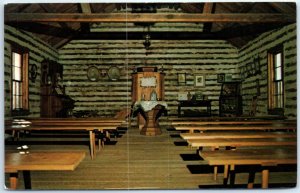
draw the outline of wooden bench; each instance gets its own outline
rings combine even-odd
[[[218,138],[208,139],[210,138],[202,139],[187,139],[188,145],[191,147],[195,147],[199,150],[204,147],[208,147],[212,148],[212,150],[218,149],[221,147],[228,147],[232,148],[243,147],[257,147],[276,146],[276,148],[284,146],[288,146],[292,147],[297,145],[297,139],[296,137],[292,137],[286,136],[288,137],[279,137],[255,138]],[[217,175],[217,167],[215,167],[214,170],[214,178],[216,181]]]
[[[230,117],[221,117],[217,116],[211,117],[169,117],[168,120],[172,122],[181,121],[239,121],[256,120],[285,120],[288,118],[284,116],[272,115],[267,115],[265,116],[248,116]]]
[[[235,120],[233,121],[175,121],[171,122],[171,125],[175,126],[180,125],[185,125],[183,126],[190,125],[194,125],[192,126],[199,125],[234,125],[239,124],[239,125],[243,124],[248,125],[256,125],[275,124],[292,124],[296,125],[296,121],[292,120],[283,120],[285,121],[280,120],[276,121],[277,120],[251,120],[253,121],[247,120]]]
[[[297,138],[287,138],[281,137],[283,138],[218,138],[211,140],[213,139],[189,139],[187,140],[188,144],[192,147],[197,147],[198,149],[201,147],[211,147],[215,148],[224,147],[240,147],[244,146],[248,147],[269,146],[296,146],[297,142]]]
[[[112,123],[100,122],[50,122],[44,123],[40,122],[38,123],[34,123],[30,126],[26,125],[25,126],[21,125],[17,125],[5,126],[5,130],[8,131],[32,131],[36,130],[43,131],[88,131],[89,133],[90,149],[90,154],[92,159],[94,158],[95,154],[95,131],[98,131],[103,133],[105,130],[116,130],[120,123],[116,122],[117,123],[110,122]]]
[[[277,146],[276,148],[279,146],[296,146],[297,142],[296,143],[297,135],[295,132],[277,132],[279,130],[287,131],[291,130],[296,131],[296,126],[295,122],[290,122],[290,124],[269,124],[269,121],[258,122],[256,121],[254,125],[249,125],[248,122],[242,122],[244,124],[240,124],[241,122],[237,121],[235,122],[230,122],[236,124],[230,124],[229,125],[227,121],[225,125],[218,125],[180,126],[174,127],[179,130],[186,130],[191,133],[181,133],[180,136],[188,142],[189,146],[193,147],[197,147],[197,149],[204,147],[210,147],[214,149],[221,147],[242,147],[240,146],[248,147],[252,147]],[[217,166],[214,169],[214,178],[216,181],[217,175]],[[198,130],[202,133],[192,133],[196,130]],[[272,130],[277,131],[275,132],[265,132],[268,130]],[[273,121],[270,123],[274,123]]]
[[[43,152],[39,153],[35,152],[32,152],[28,154],[12,153],[5,153],[5,173],[10,173],[10,189],[16,189],[18,181],[18,172],[23,170],[24,181],[25,185],[25,189],[31,189],[30,171],[38,171],[45,170],[50,171],[59,170],[66,171],[68,170],[73,171],[85,157],[85,152],[58,152],[60,153],[52,152]]]
[[[296,133],[288,132],[275,132],[255,131],[219,131],[221,132],[211,131],[213,132],[195,133],[181,133],[180,135],[184,140],[193,139],[207,139],[226,138],[235,138],[239,139],[246,138],[282,138],[282,137],[286,138],[290,137],[291,138],[296,138],[297,136],[297,134]]]
[[[105,137],[110,139],[110,135],[109,131],[111,130],[116,131],[116,128],[104,128],[101,126],[110,126],[108,127],[115,126],[117,127],[120,126],[127,121],[122,119],[112,118],[62,118],[58,118],[50,119],[40,118],[38,119],[31,119],[30,121],[32,125],[45,126],[51,125],[52,126],[71,126],[81,124],[79,125],[86,126],[91,126],[91,125],[95,126],[95,130],[98,130],[102,135],[105,131]],[[104,141],[99,138],[98,139],[99,148],[104,146]],[[115,138],[116,140],[116,136],[115,134]]]
[[[115,126],[119,126],[124,123],[125,123],[125,120],[113,118],[100,118],[102,119],[96,118],[32,118],[28,119],[25,119],[5,120],[5,124],[6,126],[15,125],[25,125],[46,126],[68,126],[81,124],[79,125],[85,125],[89,126],[93,124],[93,125],[98,126],[106,126],[104,125],[110,126],[117,125]],[[99,131],[103,132],[103,129]],[[107,132],[107,137],[109,137],[108,134]]]
[[[261,125],[242,125],[234,124],[236,125],[231,124],[229,125],[221,125],[215,126],[209,125],[189,126],[175,126],[175,129],[181,131],[186,131],[190,133],[194,133],[194,131],[201,131],[199,132],[208,131],[248,131],[246,130],[251,131],[255,130],[259,131],[272,130],[279,130],[292,131],[296,131],[297,127],[298,126],[292,125],[275,125],[271,124]]]
[[[224,166],[224,183],[227,183],[229,165],[230,167],[230,182],[233,186],[235,177],[234,170],[236,165],[258,165],[262,166],[262,188],[268,188],[269,171],[269,167],[274,167],[280,164],[297,164],[297,151],[295,146],[291,148],[286,148],[264,149],[240,149],[233,151],[228,150],[210,151],[200,151],[199,153],[202,158],[207,161],[209,165],[216,166]],[[255,175],[255,171],[251,170],[249,174],[248,188],[253,188],[253,184]]]

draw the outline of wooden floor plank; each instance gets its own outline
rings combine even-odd
[[[196,160],[184,161],[181,154],[196,154],[195,149],[191,149],[186,146],[176,146],[173,142],[185,142],[180,138],[174,138],[170,135],[178,135],[180,131],[163,129],[163,134],[158,136],[146,136],[140,135],[138,128],[129,128],[121,136],[114,145],[105,145],[104,148],[97,152],[95,159],[91,160],[88,156],[84,159],[75,171],[71,173],[54,171],[52,172],[32,172],[32,188],[42,190],[80,190],[131,189],[199,189],[199,185],[214,185],[223,183],[222,175],[218,176],[216,181],[213,179],[211,170],[192,174],[188,167],[190,165],[199,165],[207,168],[206,161]],[[22,138],[18,144],[5,145],[5,150],[13,153],[20,144],[27,144],[29,147],[29,152],[56,151],[85,151],[88,155],[88,140],[73,138],[69,144],[63,145],[54,143],[50,144],[43,142],[43,145],[35,144],[29,145],[26,143],[34,141],[56,141],[59,143],[65,139],[53,139],[52,137],[38,138],[33,135]],[[273,172],[270,177],[270,183],[292,182],[296,182],[296,174],[292,172]],[[247,184],[248,173],[238,173],[236,179],[236,183],[241,184]],[[24,188],[22,178],[20,178],[18,186],[20,189]],[[78,139],[81,144],[72,143]],[[6,175],[6,183],[8,183]],[[86,143],[86,146],[82,145]]]

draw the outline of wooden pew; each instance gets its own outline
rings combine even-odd
[[[248,147],[269,146],[296,146],[297,142],[297,138],[287,138],[281,137],[283,138],[225,138],[205,139],[188,139],[187,141],[190,146],[199,148],[202,147],[211,147],[215,148],[224,147],[240,147],[244,146]]]
[[[212,125],[266,125],[270,124],[287,125],[296,125],[297,122],[293,120],[283,120],[285,121],[279,120],[251,120],[253,121],[247,120],[235,120],[233,121],[175,121],[171,122],[171,125],[176,126],[193,126]]]
[[[288,137],[292,138],[296,138],[297,136],[297,134],[296,133],[288,132],[275,132],[255,131],[223,131],[219,132],[213,131],[212,132],[196,133],[181,133],[180,135],[184,140],[193,139],[214,139],[221,138],[219,139],[226,138],[235,138],[239,139],[246,138],[288,138]]]
[[[234,124],[231,124],[227,125],[223,125],[213,126],[209,125],[189,126],[175,126],[175,129],[178,130],[183,131],[187,131],[190,133],[194,133],[194,131],[201,131],[199,132],[208,131],[248,131],[246,130],[251,131],[258,130],[256,131],[275,130],[296,131],[297,127],[298,126],[292,125],[278,125],[274,124],[256,125],[244,125]]]
[[[230,171],[231,185],[235,184],[234,183],[234,170],[236,165],[258,165],[262,166],[262,188],[268,188],[269,171],[269,167],[275,167],[280,164],[297,164],[297,152],[296,147],[288,148],[284,148],[280,148],[266,149],[240,149],[233,151],[224,150],[214,151],[200,151],[199,153],[202,158],[207,161],[209,165],[218,166],[224,166],[224,182],[228,183],[226,180],[228,177],[228,169],[230,165]],[[253,188],[253,185],[255,174],[253,170],[249,172],[248,188]]]
[[[235,125],[211,125],[189,126],[179,126],[178,129],[185,129],[191,132],[189,133],[182,133],[180,134],[183,139],[187,140],[189,146],[194,147],[200,148],[205,147],[210,147],[214,149],[221,147],[219,146],[230,147],[241,147],[239,146],[249,147],[278,146],[295,146],[296,142],[297,134],[293,132],[264,132],[267,130],[282,130],[286,131],[291,130],[296,131],[296,124],[292,122],[291,125],[293,126],[282,124],[284,125],[271,124],[267,124],[270,122],[263,122],[266,124],[260,125],[237,124]],[[217,176],[217,166],[214,169],[214,180]],[[194,133],[193,134],[194,130],[207,131],[202,133]],[[239,122],[233,122],[236,123],[241,123]]]
[[[95,131],[103,132],[105,130],[116,130],[118,125],[118,123],[77,123],[74,122],[70,123],[64,123],[56,124],[53,126],[49,126],[49,124],[43,125],[34,125],[30,126],[18,125],[5,126],[5,130],[8,131],[58,131],[87,131],[89,132],[90,150],[90,154],[92,159],[94,159],[95,153]]]
[[[24,181],[25,185],[25,189],[31,189],[30,171],[38,171],[45,170],[50,171],[59,170],[66,171],[68,170],[73,171],[85,157],[85,152],[61,152],[57,153],[53,152],[43,152],[39,153],[35,152],[32,152],[28,154],[12,153],[5,153],[5,173],[10,173],[10,189],[16,189],[18,180],[18,172],[23,170]]]
[[[284,116],[272,115],[267,115],[265,116],[248,116],[230,117],[221,117],[217,116],[209,117],[169,117],[168,120],[172,122],[181,121],[239,121],[256,120],[285,120],[288,118]]]
[[[294,120],[250,120],[252,121],[246,120],[241,120],[235,121],[237,120],[233,121],[175,121],[170,124],[177,130],[186,131],[192,133],[196,130],[200,131],[211,130],[239,130],[238,126],[239,127],[244,127],[244,128],[240,130],[264,130],[262,127],[268,126],[273,127],[277,126],[276,127],[277,129],[281,129],[285,130],[288,128],[292,128],[287,130],[293,130],[295,131],[297,126],[297,122]],[[282,127],[286,127],[287,128],[282,128]],[[271,128],[267,128],[265,129],[269,129]],[[219,128],[222,127],[224,128]]]
[[[79,125],[77,124],[89,126],[92,124],[96,126],[112,126],[114,125],[119,126],[124,123],[125,123],[125,119],[109,118],[31,118],[27,119],[13,119],[5,120],[5,124],[6,126],[15,125],[23,125],[52,126],[64,126]],[[106,136],[106,137],[110,138],[108,131],[107,129]],[[104,130],[100,128],[100,132],[104,132]]]
[[[277,148],[279,147],[286,146],[290,146],[292,147],[297,145],[297,137],[283,136],[281,137],[274,137],[260,138],[262,137],[256,138],[235,138],[237,137],[229,138],[217,138],[195,139],[187,139],[188,145],[188,146],[193,147],[197,147],[195,148],[200,149],[204,147],[209,147],[213,149],[213,150],[218,149],[221,147],[235,147],[233,148],[242,147],[249,147],[251,148],[256,147],[260,147],[273,146]],[[217,175],[217,167],[215,167],[214,170],[214,178],[216,181]]]
[[[41,119],[31,119],[30,121],[32,125],[39,126],[75,126],[79,124],[83,126],[91,126],[91,125],[95,126],[95,130],[96,130],[102,134],[105,132],[105,136],[110,139],[110,135],[109,131],[112,130],[116,131],[116,128],[110,129],[109,128],[109,127],[114,126],[119,127],[117,126],[121,126],[121,124],[125,123],[125,120],[121,119],[111,118],[62,118],[47,119],[43,118]],[[99,148],[104,146],[104,141],[99,138],[98,139]],[[105,126],[110,126],[106,128],[102,127]],[[115,134],[115,138],[116,140],[116,136]]]

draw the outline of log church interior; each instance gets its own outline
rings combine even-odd
[[[4,70],[3,74],[4,112],[4,187],[8,189],[27,190],[179,190],[295,188],[297,184],[297,89],[296,2],[200,2],[110,3],[10,3],[4,5]]]

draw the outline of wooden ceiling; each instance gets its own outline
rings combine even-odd
[[[59,48],[68,42],[73,39],[142,39],[145,33],[142,29],[149,25],[151,26],[151,39],[165,39],[169,40],[176,39],[224,39],[239,48],[262,33],[271,30],[296,22],[296,4],[291,2],[253,2],[249,3],[241,2],[220,2],[208,3],[202,2],[200,3],[57,3],[9,4],[5,5],[5,11],[4,20],[5,24],[13,26],[20,29],[32,32],[55,48]],[[135,29],[115,31],[112,27],[115,25],[121,23],[125,26],[140,26],[140,30]],[[113,26],[109,28],[106,28],[99,32],[93,30],[93,25],[100,25],[105,23]],[[168,26],[177,24],[175,23],[195,25],[195,30],[189,30],[191,27],[180,26],[173,30]],[[165,27],[161,30],[155,27],[160,24]]]

